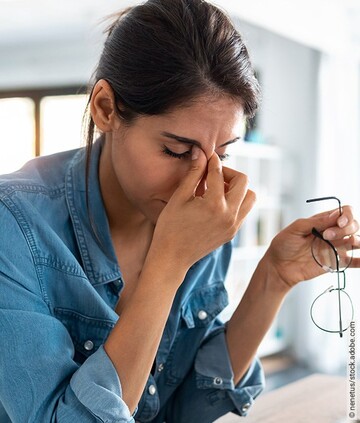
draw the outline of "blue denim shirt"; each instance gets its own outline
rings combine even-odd
[[[256,358],[239,384],[235,387],[224,334],[224,325],[216,317],[228,302],[224,282],[231,254],[231,243],[225,244],[192,266],[177,293],[157,352],[154,372],[150,376],[136,411],[132,416],[122,397],[121,381],[103,345],[119,317],[114,310],[124,283],[113,248],[98,180],[98,165],[102,142],[98,139],[93,148],[89,185],[89,211],[86,205],[84,169],[85,163],[84,149],[70,151],[32,160],[17,172],[0,177],[0,400],[0,422],[73,423],[105,422],[110,423],[134,422],[175,423],[210,422],[230,411],[245,416],[254,399],[262,390],[264,379],[260,363]]]

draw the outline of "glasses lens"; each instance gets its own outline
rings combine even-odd
[[[315,324],[322,329],[329,332],[340,332],[340,314],[341,312],[342,331],[346,330],[349,326],[353,318],[353,308],[351,300],[347,293],[345,291],[337,289],[333,289],[321,295],[314,301],[311,310],[311,315]],[[340,309],[338,308],[340,303]]]
[[[312,253],[314,258],[319,265],[324,268],[328,270],[337,271],[341,271],[346,269],[350,265],[353,255],[353,251],[351,247],[350,248],[343,245],[337,246],[334,243],[335,250],[325,241],[315,236],[312,245]]]

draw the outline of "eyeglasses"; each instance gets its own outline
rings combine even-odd
[[[353,257],[353,249],[349,250],[346,247],[335,241],[333,243],[323,238],[322,234],[314,227],[311,232],[314,236],[311,247],[312,255],[316,263],[326,271],[335,275],[336,273],[336,287],[332,285],[314,299],[310,309],[311,319],[318,328],[326,332],[333,333],[337,333],[342,337],[344,332],[349,328],[354,316],[354,310],[351,298],[345,290],[346,286],[346,278],[345,271],[349,266]],[[339,216],[343,214],[340,200],[335,196],[310,199],[306,200],[307,203],[329,200],[335,200],[338,202]],[[335,310],[336,307],[338,311],[338,319],[336,319],[336,314],[328,310]]]

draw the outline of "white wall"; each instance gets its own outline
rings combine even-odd
[[[60,86],[84,84],[88,79],[94,66],[94,62],[89,54],[88,50],[81,40],[73,40],[69,42],[56,41],[49,44],[45,42],[33,45],[27,47],[23,45],[20,46],[0,47],[0,57],[5,58],[0,65],[0,90],[7,90],[15,88],[20,88]]]
[[[61,34],[58,30],[53,32],[45,33],[41,36],[27,38],[23,33],[23,38],[10,37],[6,41],[3,37],[0,41],[0,90],[7,90],[25,87],[41,87],[75,85],[82,85],[87,83],[97,63],[102,48],[104,37],[102,30],[105,25],[98,22],[94,27],[87,26],[75,28],[64,28]]]

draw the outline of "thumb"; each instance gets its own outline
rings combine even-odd
[[[173,197],[176,197],[185,201],[194,196],[195,191],[203,177],[206,170],[207,164],[207,159],[205,154],[201,148],[194,146],[192,149],[192,157],[189,170],[180,183],[176,191],[174,192]]]

